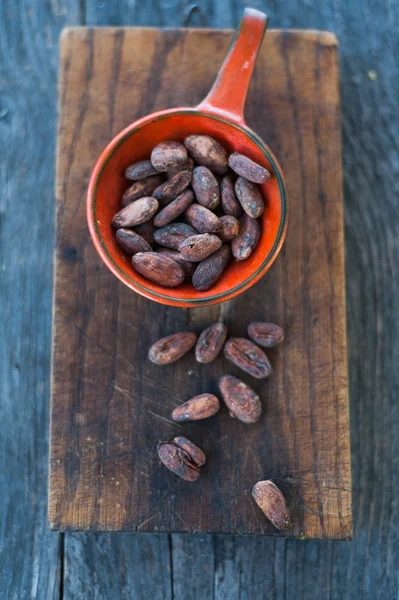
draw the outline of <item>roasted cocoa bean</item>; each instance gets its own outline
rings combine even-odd
[[[177,168],[185,163],[188,157],[186,148],[181,143],[174,141],[165,141],[155,146],[151,154],[151,163],[157,170],[162,172]]]
[[[186,453],[192,463],[199,467],[203,466],[206,462],[206,458],[204,452],[198,447],[193,443],[185,437],[180,436],[174,438],[173,442]]]
[[[115,228],[127,228],[136,226],[151,219],[157,210],[159,205],[157,200],[152,197],[145,197],[130,204],[115,215],[112,221],[112,226]]]
[[[170,179],[158,187],[153,191],[153,197],[157,199],[161,204],[167,204],[174,200],[177,196],[187,189],[191,182],[192,176],[192,172],[185,170],[187,171],[180,171]]]
[[[195,350],[196,360],[201,363],[210,363],[217,358],[222,349],[227,337],[228,331],[226,325],[222,323],[214,323],[204,330],[200,335],[197,342]]]
[[[154,363],[160,365],[170,364],[178,360],[183,356],[196,344],[197,338],[196,334],[193,332],[179,332],[160,339],[152,345],[149,351],[149,359]]]
[[[200,475],[200,468],[192,461],[185,451],[173,442],[168,443],[166,442],[160,442],[157,447],[158,455],[162,463],[170,470],[185,480],[192,482],[197,480]]]
[[[231,417],[234,417],[245,423],[250,424],[257,422],[261,416],[262,408],[260,400],[257,394],[247,385],[236,377],[229,375],[225,375],[219,379],[219,386],[223,399],[229,410]]]
[[[263,184],[270,180],[270,172],[265,168],[240,153],[234,152],[229,156],[228,161],[230,167],[235,173],[249,181],[258,184]]]
[[[221,202],[224,213],[239,219],[242,214],[242,209],[235,193],[233,175],[229,174],[222,178],[220,186],[221,198]]]
[[[172,419],[177,422],[206,419],[217,413],[220,407],[218,398],[212,394],[204,393],[189,400],[174,409],[172,413]]]
[[[249,325],[247,330],[250,338],[257,344],[261,346],[266,348],[270,348],[275,346],[281,342],[284,338],[284,333],[281,327],[275,324],[268,322],[254,322]]]
[[[210,210],[214,210],[220,203],[220,194],[218,182],[212,172],[207,168],[203,166],[194,168],[192,176],[192,186],[194,190],[197,202],[201,205],[204,206]]]
[[[179,246],[179,250],[184,259],[191,262],[200,262],[218,250],[222,246],[222,241],[217,236],[206,233],[204,234],[198,234],[185,239]]]
[[[264,351],[251,341],[245,338],[230,338],[226,343],[224,347],[224,353],[227,359],[240,368],[254,377],[259,379],[266,378],[272,373],[272,367]]]
[[[137,162],[130,166],[125,170],[125,177],[131,180],[140,180],[160,173],[157,170],[152,164],[150,160],[143,160]]]
[[[135,232],[145,239],[150,245],[154,244],[154,235],[155,227],[152,219],[135,227]]]
[[[252,491],[252,496],[265,515],[277,529],[283,530],[287,530],[290,525],[289,515],[285,499],[278,487],[271,480],[264,480],[255,484]]]
[[[155,216],[154,221],[155,226],[162,227],[170,223],[179,217],[188,207],[192,203],[194,199],[194,194],[191,190],[187,190],[181,194],[174,200],[164,208]]]
[[[187,238],[198,233],[193,227],[185,223],[171,223],[159,229],[154,232],[154,238],[157,243],[163,246],[177,250],[182,242]]]
[[[210,210],[199,204],[194,203],[189,206],[184,213],[184,217],[186,221],[200,233],[215,233],[220,230],[221,226],[219,218],[212,212]]]
[[[181,266],[172,259],[156,252],[142,252],[135,254],[132,258],[132,264],[135,270],[143,276],[153,282],[163,286],[172,288],[181,284],[184,280],[185,274]]]
[[[199,291],[204,291],[210,288],[221,276],[229,261],[231,256],[231,252],[230,248],[227,244],[223,244],[219,250],[201,262],[198,266],[193,276],[192,281],[195,288]]]
[[[191,135],[184,140],[184,144],[192,158],[200,165],[209,168],[214,173],[218,175],[222,175],[226,173],[228,168],[226,151],[224,149],[217,141],[210,137],[205,135]]]
[[[233,255],[236,261],[244,260],[248,258],[256,247],[258,243],[260,235],[260,227],[258,221],[250,217],[245,213],[240,220],[240,226],[238,235],[232,240],[231,245]]]
[[[164,176],[161,174],[159,174],[137,181],[126,190],[122,197],[121,206],[123,208],[127,206],[132,202],[141,198],[151,196],[155,189],[161,185],[164,181]]]
[[[255,219],[262,215],[264,208],[264,202],[260,191],[257,185],[241,177],[239,177],[236,182],[235,187],[235,191],[238,199],[243,209],[247,215]]]
[[[221,227],[220,231],[217,233],[218,237],[224,242],[227,242],[238,236],[240,226],[239,221],[234,217],[229,215],[225,215],[220,217],[220,221]]]
[[[185,281],[191,281],[191,280],[196,268],[196,264],[192,262],[186,261],[178,251],[167,248],[160,248],[156,250],[156,251],[174,260],[181,266],[185,274]]]
[[[122,228],[117,230],[116,235],[116,240],[119,246],[129,255],[133,255],[139,252],[152,252],[152,248],[150,244],[141,236],[135,232],[131,230]]]
[[[188,157],[187,161],[181,166],[171,169],[168,170],[166,174],[169,180],[171,178],[179,172],[183,170],[187,170],[191,172],[193,171],[195,165],[193,159],[190,157]]]

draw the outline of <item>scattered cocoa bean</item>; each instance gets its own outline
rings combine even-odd
[[[121,205],[123,209],[132,202],[141,198],[151,196],[154,190],[158,187],[164,182],[164,178],[162,174],[158,174],[135,182],[126,190],[122,197]]]
[[[222,241],[215,235],[206,233],[204,234],[198,234],[185,239],[179,246],[179,250],[184,259],[191,262],[200,262],[218,250],[222,246]]]
[[[166,174],[169,180],[171,178],[179,172],[183,170],[187,170],[191,172],[193,171],[195,165],[193,159],[190,157],[188,157],[187,161],[182,165],[168,170]]]
[[[217,413],[220,407],[218,398],[212,394],[204,393],[189,400],[174,409],[172,413],[172,419],[177,422],[206,419]]]
[[[191,135],[184,140],[184,144],[192,158],[200,165],[208,168],[217,175],[222,175],[226,173],[228,167],[226,151],[224,149],[217,141],[210,137],[205,135]]]
[[[177,250],[182,242],[187,238],[198,233],[194,228],[187,224],[176,222],[175,223],[171,223],[159,229],[154,232],[154,238],[157,243],[163,246]]]
[[[150,245],[154,244],[154,235],[155,227],[152,219],[135,227],[135,232],[145,239]]]
[[[125,170],[125,177],[131,180],[140,180],[160,173],[157,170],[152,164],[150,160],[143,160],[137,162],[130,166]]]
[[[210,363],[217,358],[222,349],[227,337],[228,331],[226,325],[222,323],[214,323],[204,330],[200,335],[197,342],[195,350],[196,360],[201,363]]]
[[[233,178],[231,174],[229,174],[222,178],[220,187],[221,195],[221,202],[223,210],[226,215],[230,215],[238,219],[242,214],[242,209],[235,192]]]
[[[261,416],[262,408],[260,400],[257,394],[247,385],[236,377],[229,375],[225,375],[220,378],[219,382],[219,386],[223,399],[229,410],[231,417],[234,417],[245,423],[250,424],[257,422]]]
[[[173,441],[171,442],[160,442],[157,447],[158,455],[162,463],[170,470],[185,480],[192,482],[197,480],[200,475],[200,467],[192,461],[189,455]]]
[[[284,333],[281,327],[272,323],[266,322],[254,322],[249,325],[247,330],[250,338],[257,344],[261,346],[266,348],[270,348],[275,346],[281,342],[284,338]]]
[[[236,182],[235,187],[235,191],[238,199],[242,207],[246,214],[254,219],[255,219],[262,215],[264,208],[264,204],[262,196],[256,184],[246,180],[242,177],[239,177]]]
[[[224,242],[227,242],[238,236],[240,226],[239,222],[235,217],[228,215],[223,215],[219,219],[221,226],[220,230],[217,234],[220,239]]]
[[[258,184],[263,184],[270,180],[271,176],[268,170],[240,153],[234,152],[229,157],[228,162],[230,167],[235,173],[249,181]]]
[[[173,200],[186,189],[190,185],[192,177],[192,172],[185,170],[187,171],[180,171],[175,175],[162,184],[153,191],[153,197],[157,199],[161,204],[167,204]]]
[[[155,251],[160,253],[174,260],[181,266],[185,274],[185,281],[191,281],[191,280],[196,268],[196,264],[192,262],[186,261],[178,251],[167,248],[160,248]]]
[[[132,230],[122,228],[117,230],[116,235],[116,240],[119,246],[129,255],[133,255],[139,252],[152,252],[152,248],[150,244],[141,236]]]
[[[135,254],[132,258],[132,264],[135,270],[143,276],[153,282],[163,286],[172,288],[181,284],[185,278],[185,274],[181,266],[172,259],[156,252],[142,252]]]
[[[192,203],[194,199],[194,194],[191,190],[187,190],[182,193],[174,200],[164,208],[155,216],[154,221],[154,225],[157,227],[162,227],[168,224],[178,218],[188,207]]]
[[[149,351],[149,359],[156,364],[163,365],[172,363],[178,360],[183,356],[196,344],[197,338],[196,334],[193,332],[179,332],[160,339],[152,345]]]
[[[166,141],[155,146],[151,154],[151,164],[159,171],[167,171],[171,169],[174,169],[184,164],[188,159],[187,151],[183,144],[175,141]]]
[[[278,530],[287,530],[290,525],[289,515],[285,499],[278,487],[271,480],[265,480],[256,483],[252,491],[252,495],[258,505],[266,516]]]
[[[213,211],[220,203],[220,194],[218,182],[212,172],[206,167],[200,166],[195,168],[194,168],[192,176],[192,186],[194,190],[197,202],[201,205]]]
[[[204,465],[206,461],[206,458],[204,452],[187,438],[180,436],[173,438],[173,442],[187,454],[192,462],[197,466],[200,467]]]
[[[251,341],[245,338],[230,338],[226,343],[224,347],[224,353],[227,359],[240,368],[254,377],[259,379],[266,378],[272,373],[272,368],[268,358],[263,350]]]
[[[146,197],[135,201],[124,208],[115,215],[112,221],[112,226],[115,228],[127,228],[135,226],[150,220],[157,210],[159,205],[157,200],[152,197]]]
[[[258,221],[250,217],[245,213],[240,220],[240,227],[238,235],[232,240],[231,245],[233,255],[236,261],[244,260],[248,258],[256,247],[258,243],[260,235],[260,227]]]
[[[192,281],[195,288],[199,291],[204,291],[210,288],[221,276],[229,261],[231,256],[231,252],[230,248],[227,244],[223,244],[219,250],[201,262],[194,273]]]
[[[185,220],[200,233],[215,233],[219,231],[221,227],[220,220],[215,214],[205,207],[195,203],[187,208],[184,214]]]

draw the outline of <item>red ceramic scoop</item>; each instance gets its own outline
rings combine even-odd
[[[156,112],[137,120],[117,135],[104,150],[96,164],[90,179],[87,200],[87,218],[91,236],[98,253],[109,269],[130,288],[146,297],[163,304],[188,307],[218,303],[234,297],[243,292],[259,280],[272,265],[282,246],[286,233],[288,221],[288,195],[283,173],[271,150],[245,123],[243,111],[250,80],[268,20],[266,15],[256,10],[246,8],[224,63],[208,96],[196,108],[182,107]],[[171,140],[183,141],[185,137],[194,134],[205,134],[213,137],[221,143],[228,153],[236,151],[244,154],[271,171],[272,179],[261,187],[266,207],[261,218],[261,236],[257,248],[248,259],[238,262],[231,262],[219,280],[207,291],[199,292],[189,282],[176,288],[168,289],[147,280],[133,270],[129,256],[125,255],[116,242],[115,231],[111,226],[111,220],[120,207],[121,196],[128,185],[123,173],[127,167],[137,161],[150,158],[152,148],[162,141]]]

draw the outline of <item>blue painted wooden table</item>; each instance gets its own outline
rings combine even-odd
[[[122,1],[60,0],[44,2],[39,0],[5,0],[0,17],[0,137],[2,152],[0,163],[0,236],[1,392],[0,475],[2,498],[0,517],[0,599],[51,598],[234,599],[293,598],[397,599],[399,595],[399,532],[397,502],[398,480],[399,355],[398,280],[399,249],[398,184],[399,178],[398,45],[399,5],[395,0],[382,0],[372,5],[362,0],[313,2],[306,0],[287,0],[284,4],[255,0],[249,4],[270,14],[272,27],[329,29],[338,35],[340,42],[344,161],[346,260],[354,511],[354,538],[352,542],[327,542],[217,536],[104,534],[59,534],[47,530],[47,451],[52,279],[54,154],[56,125],[56,93],[59,33],[65,25],[127,25],[235,27],[247,2],[236,0],[206,0],[195,5],[180,0]]]

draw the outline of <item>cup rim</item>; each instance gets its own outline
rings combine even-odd
[[[240,124],[218,115],[192,108],[181,108],[169,109],[150,114],[132,123],[111,140],[98,159],[90,177],[87,196],[87,218],[90,234],[95,247],[102,260],[115,276],[131,289],[148,298],[163,304],[188,307],[220,303],[240,294],[257,282],[272,265],[277,257],[283,244],[287,231],[289,215],[289,199],[287,185],[281,168],[274,154],[261,138],[244,123]],[[157,292],[144,286],[132,278],[117,264],[109,253],[107,245],[102,238],[99,229],[96,216],[96,199],[98,185],[103,172],[108,162],[121,144],[138,130],[147,124],[164,119],[176,114],[199,115],[222,122],[239,130],[250,138],[259,148],[271,164],[278,183],[281,200],[281,218],[277,235],[272,247],[259,268],[242,282],[232,288],[218,294],[212,294],[198,298],[178,298]]]

